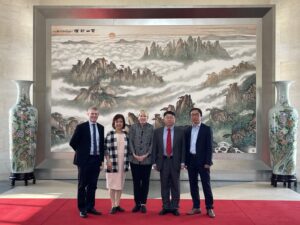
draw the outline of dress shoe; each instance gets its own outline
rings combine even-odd
[[[135,206],[132,210],[133,213],[140,211],[141,207],[140,205],[135,205]]]
[[[201,213],[201,209],[199,208],[192,208],[188,213],[187,211],[187,215],[201,214],[199,213]]]
[[[80,211],[80,214],[79,214],[81,218],[87,218],[87,213],[83,211]]]
[[[166,209],[162,209],[159,213],[159,215],[164,215],[168,213],[168,210]]]
[[[174,209],[172,212],[173,215],[178,216],[181,214],[179,212],[178,209]]]
[[[118,207],[117,205],[116,210],[120,212],[125,212],[125,209],[124,209],[119,206]]]
[[[147,211],[146,206],[145,205],[141,205],[140,209],[141,213],[146,213]]]
[[[98,211],[94,208],[91,209],[86,212],[92,214],[97,215],[102,215],[102,213]]]
[[[211,218],[215,218],[215,214],[213,210],[214,209],[208,209],[207,211],[207,215]]]
[[[112,207],[112,208],[109,213],[111,214],[115,214],[117,212],[117,208],[116,207]]]

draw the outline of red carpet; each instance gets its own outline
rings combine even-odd
[[[97,199],[96,208],[103,212],[102,216],[89,215],[85,220],[79,217],[75,199],[0,199],[0,225],[75,225],[79,224],[94,225],[106,224],[115,225],[155,225],[159,224],[170,225],[182,224],[183,225],[211,225],[209,224],[223,225],[300,225],[300,201],[265,201],[219,200],[215,200],[215,208],[216,218],[212,219],[205,216],[205,211],[200,215],[188,216],[184,214],[191,208],[191,200],[181,200],[180,216],[176,217],[170,214],[163,216],[159,216],[158,213],[161,208],[161,200],[149,200],[147,205],[148,213],[144,214],[139,213],[135,214],[130,212],[133,206],[133,200],[121,200],[121,206],[127,210],[125,213],[118,213],[114,215],[109,215],[108,212],[110,208],[110,200]]]

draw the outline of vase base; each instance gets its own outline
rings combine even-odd
[[[36,179],[34,173],[35,172],[32,172],[28,173],[11,173],[9,178],[11,181],[11,186],[15,186],[15,181],[22,180],[24,181],[26,187],[28,184],[28,180],[33,180],[33,184],[37,183],[36,182]]]
[[[284,187],[286,187],[287,184],[289,189],[290,188],[291,188],[292,183],[294,183],[294,187],[297,187],[297,179],[295,175],[277,175],[272,173],[271,181],[271,185],[275,187],[277,187],[277,182],[283,182]]]

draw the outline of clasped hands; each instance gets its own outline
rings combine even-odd
[[[144,159],[148,157],[148,154],[143,155],[139,156],[135,154],[133,154],[133,156],[136,160],[140,162],[144,161]]]

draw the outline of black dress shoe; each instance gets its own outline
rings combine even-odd
[[[87,218],[87,213],[83,211],[80,211],[80,214],[79,214],[81,218]]]
[[[117,205],[116,210],[120,212],[125,212],[125,209],[124,209],[119,206],[118,207]]]
[[[139,205],[135,205],[135,206],[132,210],[133,213],[140,211],[141,206]]]
[[[179,212],[178,209],[174,209],[172,212],[173,215],[178,216],[181,214]]]
[[[168,210],[166,209],[162,209],[159,213],[159,215],[164,215],[168,213]]]
[[[117,212],[117,208],[116,207],[112,207],[112,208],[109,213],[111,214],[115,214]]]
[[[91,209],[86,212],[92,214],[97,215],[102,215],[102,213],[98,211],[94,208]]]
[[[141,213],[146,213],[147,211],[146,206],[145,205],[141,205],[140,209]]]

